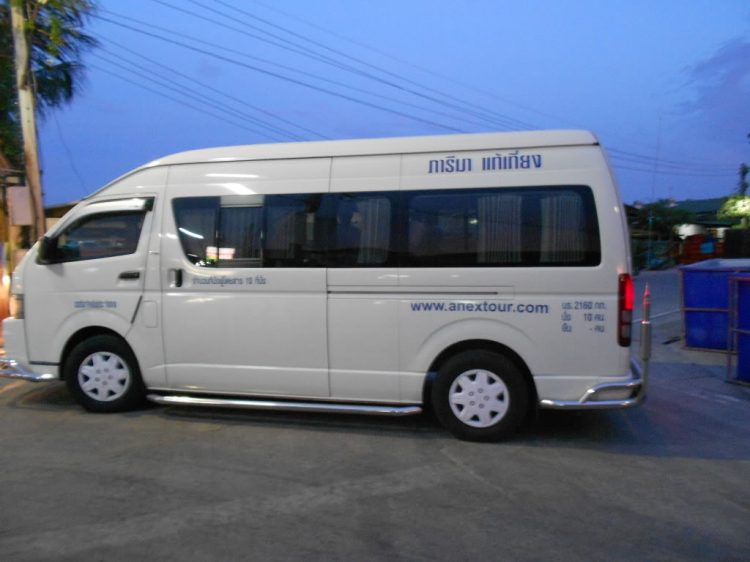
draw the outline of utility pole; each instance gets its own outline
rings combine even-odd
[[[648,220],[649,230],[647,258],[646,262],[645,269],[649,269],[650,265],[654,262],[654,257],[652,251],[653,226],[655,218],[653,215],[653,206],[656,202],[655,197],[656,178],[658,170],[661,135],[662,118],[659,116],[657,136],[656,153],[656,157],[654,160],[654,170],[652,180],[651,200],[652,210]]]
[[[35,115],[35,104],[30,65],[30,52],[25,30],[26,22],[24,11],[24,2],[10,1],[17,86],[20,118],[23,138],[27,188],[29,190],[32,220],[32,242],[44,235],[45,229],[45,224],[39,164]]]
[[[13,225],[11,220],[8,188],[7,174],[21,174],[16,170],[12,170],[10,164],[3,154],[0,153],[0,186],[2,189],[3,207],[2,214],[3,228],[5,236],[3,241],[4,245],[3,250],[8,274],[12,272],[15,266],[15,252],[17,248],[19,234],[19,227]]]
[[[9,283],[10,275],[15,268],[16,252],[19,236],[19,227],[13,225],[11,219],[9,201],[9,195],[8,186],[10,178],[9,174],[21,174],[16,170],[11,169],[11,165],[2,153],[0,153],[0,186],[2,189],[2,196],[3,208],[0,214],[0,219],[3,223],[2,226],[4,231],[3,252],[5,263],[5,269],[1,271],[3,289],[0,293],[0,317],[6,316],[9,312],[10,292],[11,288]]]

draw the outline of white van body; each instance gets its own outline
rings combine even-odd
[[[64,250],[54,261],[42,263],[37,243],[13,273],[12,294],[23,303],[23,315],[3,322],[8,362],[3,373],[32,380],[62,379],[67,359],[75,345],[103,333],[122,339],[133,353],[143,382],[153,400],[279,408],[295,404],[325,411],[327,403],[351,412],[370,404],[386,414],[419,411],[432,377],[453,354],[483,349],[510,358],[527,379],[530,399],[544,407],[621,407],[639,404],[646,390],[630,357],[629,341],[617,343],[623,326],[622,279],[630,275],[629,237],[624,208],[605,155],[594,135],[584,131],[544,131],[243,146],[197,150],[165,157],[126,174],[77,204],[46,236]],[[358,241],[334,250],[334,239],[349,230]],[[564,221],[577,221],[581,226],[569,229]]]

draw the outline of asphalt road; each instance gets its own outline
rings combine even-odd
[[[724,383],[721,356],[686,351],[660,343],[655,346],[649,399],[642,407],[627,411],[545,412],[510,442],[495,444],[464,443],[451,437],[428,415],[398,419],[153,407],[129,414],[91,415],[73,404],[62,384],[42,385],[0,380],[0,561],[63,561],[404,560],[564,560],[568,562],[598,560],[750,560],[750,389]]]
[[[634,278],[635,300],[634,320],[642,319],[642,309],[643,297],[646,284],[649,285],[651,296],[651,317],[661,317],[671,313],[676,315],[680,309],[679,278],[679,271],[676,267],[668,270],[658,271],[642,271]]]
[[[704,390],[682,381],[677,392],[662,380],[644,407],[627,412],[547,413],[511,443],[480,445],[456,441],[426,416],[405,420],[153,408],[128,415],[87,415],[71,403],[63,387],[4,386],[1,399],[0,559],[9,561],[166,560],[734,560],[750,560],[747,525],[750,520],[750,402],[727,395],[706,396]]]

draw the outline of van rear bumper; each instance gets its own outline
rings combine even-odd
[[[545,399],[540,401],[539,407],[549,409],[579,410],[625,408],[637,406],[642,403],[646,395],[647,385],[642,373],[641,366],[635,359],[631,359],[631,379],[626,381],[600,384],[588,389],[578,401],[562,401]]]
[[[31,382],[50,382],[58,379],[57,375],[49,373],[38,374],[24,368],[23,365],[14,359],[10,358],[0,358],[0,377],[19,379]]]

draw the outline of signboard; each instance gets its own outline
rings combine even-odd
[[[14,226],[23,226],[32,224],[32,218],[31,205],[29,193],[29,188],[26,186],[8,186],[6,190],[8,197],[8,204],[11,224]]]

